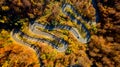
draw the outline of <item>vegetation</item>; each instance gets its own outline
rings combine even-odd
[[[90,58],[91,58],[94,63],[94,65],[96,65],[98,67],[104,67],[102,66],[111,67],[119,67],[120,65],[119,59],[120,57],[120,50],[117,49],[120,49],[120,39],[119,34],[120,32],[117,30],[120,29],[120,27],[118,25],[120,24],[119,20],[120,18],[119,13],[120,13],[118,8],[116,7],[120,7],[117,5],[120,4],[120,1],[116,0],[105,0],[101,1],[97,0],[98,4],[98,6],[100,13],[100,20],[96,27],[97,29],[97,33],[94,33],[95,35],[92,36],[92,40],[89,45],[89,50],[88,50]],[[91,33],[93,34],[93,32]]]
[[[60,43],[59,44],[56,40],[52,40],[45,36],[41,35],[37,35],[33,33],[29,29],[29,24],[32,24],[34,21],[42,24],[54,26],[59,25],[59,24],[71,26],[77,28],[80,33],[81,33],[83,37],[86,36],[81,28],[75,23],[71,21],[69,16],[67,16],[62,12],[62,8],[61,7],[63,3],[63,0],[0,0],[0,67],[39,67],[42,65],[46,67],[66,67],[70,66],[87,67],[120,67],[120,30],[120,25],[119,27],[120,21],[120,1],[118,0],[96,0],[97,2],[97,6],[99,11],[100,19],[97,23],[96,25],[89,25],[86,20],[76,16],[71,9],[67,8],[66,11],[69,12],[79,20],[87,27],[91,34],[91,40],[88,44],[84,44],[78,41],[77,40],[72,34],[72,33],[67,30],[61,30],[63,29],[55,30],[47,30],[40,28],[38,28],[39,30],[56,35],[58,37],[63,39],[69,43],[68,47],[66,51],[64,52],[59,52],[51,46],[50,45],[43,42],[35,42],[21,36],[18,37],[26,42],[36,46],[39,47],[40,54],[39,59],[40,57],[40,63],[38,57],[35,53],[36,53],[35,50],[31,49],[31,47],[25,46],[25,45],[15,41],[10,34],[13,29],[18,29],[25,33],[27,35],[34,38],[43,38],[52,42],[56,43],[57,46],[61,47],[64,45]],[[70,3],[81,15],[90,20],[90,22],[95,21],[96,17],[95,15],[96,11],[91,2],[93,0],[65,0],[66,3]]]
[[[3,67],[7,67],[12,66],[10,67],[17,66],[21,66],[19,67],[23,66],[21,67],[26,66],[39,66],[37,58],[32,50],[31,52],[30,49],[25,46],[18,44],[17,44],[12,40],[11,40],[9,32],[3,29],[0,31],[0,66]]]

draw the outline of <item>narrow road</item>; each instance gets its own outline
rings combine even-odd
[[[29,47],[33,49],[31,50],[35,50],[36,53],[40,63],[41,63],[40,60],[40,51],[39,47],[36,46],[23,41],[24,40],[22,40],[17,36],[22,32],[18,32],[18,31],[19,30],[15,29],[11,31],[11,36],[15,41],[20,43],[21,44]]]
[[[66,12],[66,10],[65,10],[66,8],[71,8],[71,9],[78,16],[85,20],[85,21],[88,21],[88,19],[86,17],[84,17],[81,15],[79,14],[79,12],[77,12],[77,10],[75,10],[75,8],[71,5],[67,3],[62,6],[62,11],[65,15],[69,16],[70,18],[73,22],[77,23],[80,26],[80,28],[82,28],[82,29],[86,33],[86,38],[84,38],[81,35],[78,36],[78,35],[75,35],[79,39],[79,41],[81,41],[82,43],[88,43],[90,41],[90,33],[87,28],[85,27],[86,26],[79,21],[79,20],[76,19],[73,15],[68,12]],[[76,29],[77,32],[77,29]],[[75,30],[74,30],[75,31]],[[75,32],[74,33],[75,33]]]
[[[78,28],[70,27],[72,26],[62,25],[57,25],[52,28],[51,27],[51,26],[44,25],[36,22],[34,22],[33,25],[30,26],[30,30],[35,34],[37,34],[42,35],[42,34],[49,37],[50,38],[58,39],[57,38],[55,35],[50,34],[46,32],[43,32],[37,29],[37,27],[42,28],[46,30],[55,30],[62,29],[69,30],[78,41],[83,43],[87,43],[89,41],[87,41],[89,37],[88,35],[84,40],[82,37],[79,33],[77,29]],[[85,31],[86,31],[86,30],[85,29]]]
[[[29,28],[34,34],[38,34],[41,35],[46,36],[54,40],[59,43],[61,43],[62,47],[54,46],[57,44],[51,45],[58,50],[60,52],[64,52],[67,48],[68,44],[67,41],[63,40],[63,39],[56,36],[50,33],[39,30],[37,27],[44,29],[46,29],[47,31],[46,25],[43,25],[36,22],[34,22],[33,25],[28,26],[31,28]]]
[[[37,47],[33,45],[23,41],[23,40],[18,37],[19,36],[23,37],[30,41],[39,42],[46,43],[50,45],[54,48],[59,52],[63,52],[67,49],[68,43],[62,39],[59,39],[58,42],[64,45],[61,46],[63,47],[58,47],[56,44],[56,43],[50,41],[45,39],[38,38],[34,38],[27,35],[22,32],[21,31],[17,32],[15,30],[11,32],[13,33],[11,35],[14,40],[20,43],[28,46],[34,49],[35,47],[37,50]],[[38,53],[38,50],[35,51]]]
[[[54,48],[59,52],[63,52],[67,49],[68,45],[68,44],[64,39],[57,37],[57,36],[50,33],[39,30],[38,28],[41,28],[45,30],[53,30],[64,29],[70,31],[75,38],[80,42],[84,43],[88,43],[90,40],[90,33],[86,27],[84,26],[85,25],[80,22],[82,21],[77,20],[73,15],[68,12],[66,12],[66,8],[70,8],[76,16],[81,17],[83,20],[88,21],[90,21],[85,17],[84,17],[77,12],[77,10],[71,5],[67,3],[65,4],[63,4],[62,7],[62,12],[66,15],[70,17],[71,21],[72,21],[78,24],[83,31],[85,32],[86,36],[87,37],[83,38],[79,31],[77,30],[79,29],[70,26],[64,25],[57,25],[51,28],[51,26],[47,25],[45,25],[35,22],[31,25],[30,23],[29,28],[34,34],[36,34],[46,36],[54,40],[52,41],[46,39],[38,38],[31,37],[16,29],[15,29],[11,32],[11,36],[15,41],[27,46],[31,48],[36,51],[37,56],[38,56],[40,64],[42,64],[40,61],[41,60],[40,57],[40,48],[32,44],[29,44],[29,43],[22,40],[19,36],[20,36],[28,40],[29,41],[39,42],[46,43],[50,45]],[[62,44],[61,48],[60,46],[59,48],[58,44]],[[94,2],[96,1],[93,0],[93,4],[96,6]],[[97,14],[96,15],[98,18]],[[91,20],[90,22],[92,23]]]
[[[85,24],[83,24],[78,20],[71,14],[68,12],[67,13],[65,9],[68,8],[72,9],[72,10],[76,15],[77,16],[82,18],[83,20],[88,21],[90,21],[85,17],[84,17],[77,12],[77,10],[71,5],[67,3],[65,4],[63,4],[62,7],[62,12],[66,15],[70,17],[71,21],[72,21],[78,24],[82,29],[85,33],[86,35],[86,36],[84,39],[82,36],[78,30],[79,29],[70,26],[64,25],[57,25],[51,28],[51,26],[45,25],[35,22],[31,25],[30,23],[29,28],[34,34],[36,34],[46,36],[54,40],[52,41],[45,39],[31,37],[16,29],[15,28],[12,32],[11,30],[11,36],[16,42],[20,42],[19,43],[29,47],[33,49],[33,51],[34,49],[38,57],[40,64],[42,64],[40,57],[40,49],[39,47],[24,41],[24,40],[21,39],[20,36],[28,40],[29,41],[39,42],[46,43],[50,45],[54,48],[59,52],[63,52],[67,49],[68,45],[68,44],[65,40],[54,35],[47,32],[42,31],[37,28],[41,28],[47,30],[55,30],[62,29],[69,30],[76,39],[80,42],[84,43],[88,43],[90,40],[90,34],[88,30],[84,25]],[[95,0],[91,1],[93,2],[93,4],[95,7],[96,8]],[[59,47],[58,44],[62,44],[62,47]],[[98,20],[98,16],[97,16],[98,12],[96,15],[97,17],[95,18],[97,18],[96,22]],[[55,43],[56,42],[58,43]]]

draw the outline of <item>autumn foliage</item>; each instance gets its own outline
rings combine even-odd
[[[27,35],[34,37],[40,37],[34,35],[30,32],[28,30],[28,26],[30,19],[37,18],[39,18],[37,20],[44,24],[54,24],[52,25],[60,24],[64,24],[68,25],[73,26],[75,27],[73,23],[71,22],[69,17],[64,15],[61,11],[62,2],[63,0],[0,0],[0,24],[2,24],[0,28],[0,67],[39,67],[41,64],[46,67],[67,67],[71,66],[84,67],[120,67],[120,17],[120,1],[118,0],[96,0],[97,2],[97,6],[99,10],[100,19],[97,23],[96,27],[94,27],[90,26],[91,40],[88,44],[83,44],[77,41],[72,35],[69,31],[64,30],[50,31],[51,33],[61,37],[67,41],[68,41],[69,45],[66,51],[61,53],[56,50],[49,45],[44,43],[39,43],[34,42],[33,45],[37,45],[40,49],[40,54],[39,58],[41,63],[40,63],[35,51],[30,49],[30,47],[17,43],[11,38],[9,29],[5,30],[4,27],[8,25],[4,24],[4,23],[10,22],[13,23],[15,22],[20,23],[24,26],[21,27],[22,31],[22,32],[27,33]],[[95,9],[92,4],[90,0],[65,0],[68,4],[69,3],[74,6],[79,13],[81,13],[82,16],[86,17],[91,20],[95,20]],[[91,28],[93,28],[96,30],[91,30]],[[16,25],[20,26],[19,25],[15,23]],[[12,24],[7,23],[10,25]]]

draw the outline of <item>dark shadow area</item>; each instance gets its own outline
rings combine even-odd
[[[21,18],[19,14],[18,16],[18,14],[13,11],[15,10],[10,9],[12,10],[6,11],[0,11],[1,15],[1,17],[0,18],[3,19],[2,17],[4,16],[8,18],[7,22],[6,20],[5,23],[1,23],[0,21],[0,29],[12,30],[14,28],[21,28],[22,24],[21,23],[17,23],[17,21]],[[16,24],[17,24],[17,25],[16,26]]]
[[[89,57],[91,57],[89,53],[91,51],[87,50],[86,53],[89,59],[91,58]],[[92,63],[91,67],[97,67],[95,63],[96,62],[92,62]]]
[[[100,18],[100,14],[99,16],[100,13],[98,8],[98,4],[97,6],[98,2],[96,0],[92,0],[93,7],[95,8],[96,12],[96,22],[99,22]]]

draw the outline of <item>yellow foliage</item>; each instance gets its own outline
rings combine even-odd
[[[32,3],[36,5],[37,4],[33,1],[35,0],[31,0]]]
[[[47,22],[47,18],[51,15],[49,14],[48,13],[47,15],[40,17],[35,21],[37,22]]]
[[[66,36],[64,36],[64,40],[68,40],[68,37]]]
[[[8,61],[4,61],[6,62],[1,66],[4,67],[8,67],[9,65]]]
[[[28,14],[30,18],[34,18],[35,16],[33,14],[29,13]]]
[[[7,21],[7,17],[5,16],[3,16],[3,18],[6,22]]]
[[[2,29],[1,33],[3,34],[7,34],[7,31],[3,29]]]
[[[70,26],[74,26],[73,23],[74,22],[72,22],[69,20],[65,23]]]
[[[1,24],[2,23],[5,23],[5,21],[0,19]]]
[[[2,8],[1,6],[2,10],[4,10],[5,11],[11,9],[7,6],[2,6]]]
[[[42,53],[41,58],[45,60],[46,59],[46,55],[44,53],[43,55]]]

